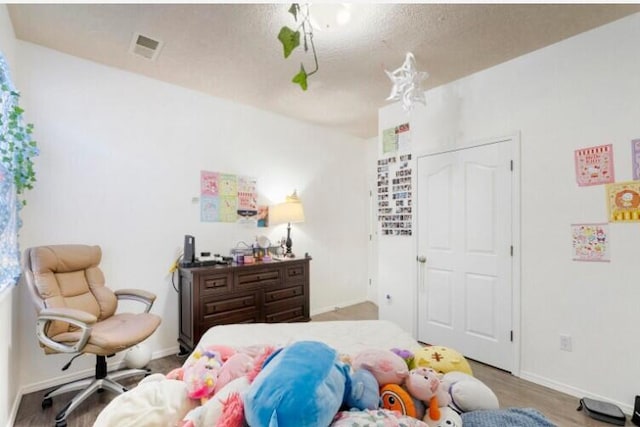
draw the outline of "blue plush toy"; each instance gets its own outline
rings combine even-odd
[[[343,403],[346,391],[350,386],[349,367],[340,361],[336,351],[323,343],[312,341],[300,341],[278,350],[266,360],[261,371],[256,377],[244,396],[244,413],[246,422],[251,426],[268,427],[324,427],[329,425]]]
[[[372,373],[365,369],[356,369],[351,376],[350,387],[347,389],[345,397],[345,404],[348,409],[356,408],[356,409],[360,410],[371,409],[369,410],[377,409],[380,405],[380,396],[378,383]]]

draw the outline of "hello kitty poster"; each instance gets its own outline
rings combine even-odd
[[[608,223],[597,223],[595,224],[572,224],[572,239],[573,261],[591,261],[610,262]]]
[[[611,183],[615,182],[614,175],[613,150],[612,144],[597,146],[575,150],[575,159],[576,179],[579,186],[587,186]]]
[[[609,222],[640,222],[640,181],[630,181],[606,185]]]

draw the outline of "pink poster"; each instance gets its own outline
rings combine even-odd
[[[218,196],[219,180],[219,174],[215,172],[201,171],[201,195],[206,196]]]
[[[611,183],[614,183],[614,175],[613,152],[612,144],[580,149],[575,151],[575,159],[576,179],[579,186],[587,186]]]

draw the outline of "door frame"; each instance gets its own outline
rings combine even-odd
[[[513,168],[511,176],[512,202],[511,218],[512,230],[512,241],[513,249],[511,277],[512,289],[512,302],[513,361],[511,374],[520,378],[521,342],[521,255],[522,250],[521,239],[521,161],[520,132],[516,133],[500,137],[495,137],[471,141],[450,149],[439,149],[417,153],[415,163],[417,169],[419,158],[475,148],[485,145],[506,142],[510,142],[511,150],[511,157],[513,161]],[[416,301],[415,310],[417,315],[419,306],[418,291],[419,287],[420,267],[416,261],[415,288]],[[418,234],[416,231],[415,244],[415,253],[418,254]],[[419,316],[416,315],[414,328],[418,331]],[[417,187],[421,183],[417,182],[418,174],[416,170],[416,188],[415,192],[417,195]],[[420,227],[416,219],[415,228]]]

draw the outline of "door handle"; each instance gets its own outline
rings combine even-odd
[[[424,264],[427,260],[425,256],[418,256],[416,257],[416,261],[417,261]]]

